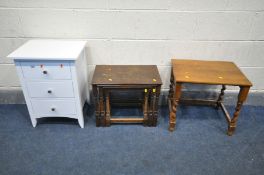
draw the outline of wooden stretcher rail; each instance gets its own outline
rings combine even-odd
[[[195,99],[180,99],[180,102],[184,104],[195,105],[217,105],[217,101],[213,100],[209,100]],[[230,115],[222,102],[219,103],[221,109],[223,112],[228,123],[232,122],[231,121],[231,119]],[[169,98],[171,99],[168,99],[169,109],[170,112],[171,110],[171,105],[173,98]]]
[[[111,123],[143,123],[144,119],[142,118],[112,118],[110,119]]]
[[[228,123],[232,122],[231,121],[231,118],[223,103],[220,103],[220,106],[225,116]]]
[[[211,105],[215,106],[217,103],[217,101],[216,100],[206,99],[208,100],[200,99],[180,99],[180,103],[184,104],[199,105]]]

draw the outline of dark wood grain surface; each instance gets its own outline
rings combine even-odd
[[[136,85],[147,84],[149,85],[162,84],[162,82],[158,71],[157,66],[153,65],[96,65],[96,66],[93,77],[92,84],[96,84],[98,85],[103,84],[116,85],[114,84],[121,85]]]
[[[97,65],[94,72],[92,83],[93,87],[93,91],[96,103],[96,126],[109,126],[113,123],[142,123],[146,126],[157,126],[158,110],[158,106],[159,98],[161,87],[162,82],[156,65]],[[129,105],[136,104],[142,107],[143,111],[143,118],[113,118],[111,115],[111,106],[118,104],[123,106]],[[127,96],[124,98],[117,98],[122,97],[122,93],[126,91],[134,95]],[[135,95],[139,93],[139,96]]]

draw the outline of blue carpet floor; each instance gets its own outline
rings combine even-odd
[[[11,175],[15,174],[24,175],[36,175],[99,174],[105,175],[112,174],[117,175],[122,174],[149,175],[173,175],[177,174],[184,175],[217,175],[228,174],[251,175],[255,174],[258,175],[264,174],[264,107],[248,106],[244,106],[238,121],[238,126],[235,133],[231,138],[226,135],[227,124],[222,112],[210,107],[194,106],[181,106],[178,112],[178,118],[176,131],[172,133],[168,132],[168,111],[167,107],[161,107],[157,127],[144,127],[141,125],[113,125],[107,128],[96,128],[95,123],[94,108],[86,108],[88,114],[85,118],[85,128],[81,129],[78,125],[76,120],[70,119],[46,119],[40,120],[36,128],[32,127],[30,122],[28,113],[25,105],[0,105],[0,175]],[[130,109],[120,109],[113,109],[113,114],[118,116],[129,115],[141,115],[140,110]],[[233,111],[231,107],[227,107],[229,111]]]

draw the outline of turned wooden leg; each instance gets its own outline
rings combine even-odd
[[[154,95],[153,97],[154,93],[153,94],[152,89],[150,89],[149,94],[150,97],[148,111],[148,126],[152,126],[153,120],[153,105]]]
[[[226,86],[224,85],[222,85],[222,87],[221,91],[217,100],[217,106],[215,107],[219,108],[221,103],[223,102],[224,92],[226,90]]]
[[[173,97],[174,89],[174,84],[175,86],[174,81],[173,68],[171,68],[171,72],[170,83],[170,87],[168,97],[169,99]]]
[[[171,106],[171,110],[169,116],[169,131],[173,131],[175,130],[176,120],[176,115],[177,107],[179,103],[179,101],[181,94],[182,84],[180,83],[176,83],[174,95],[173,93],[173,98],[174,99],[170,100]]]
[[[99,127],[100,125],[100,107],[99,94],[98,89],[96,85],[93,85],[93,93],[94,95],[96,108],[95,112],[96,118],[96,126]]]
[[[105,99],[106,103],[106,117],[105,118],[106,126],[110,126],[111,123],[110,118],[111,118],[110,113],[110,103],[109,90],[107,90],[105,91],[106,101]]]
[[[144,89],[144,102],[143,107],[144,121],[143,122],[144,126],[147,126],[148,124],[148,119],[149,121],[148,114],[148,109],[149,95],[149,89]]]
[[[99,114],[100,118],[99,118],[100,120],[100,124],[101,126],[105,126],[105,110],[104,97],[103,88],[99,88],[99,98],[100,112],[100,116]]]
[[[237,104],[235,110],[233,117],[229,123],[228,127],[228,131],[227,133],[230,137],[234,132],[236,127],[236,123],[238,119],[239,114],[241,110],[241,108],[243,104],[247,97],[250,87],[242,87],[241,85],[240,90],[240,92],[239,92]]]
[[[153,114],[154,118],[153,122],[153,126],[156,126],[157,125],[158,113],[158,107],[159,99],[160,91],[161,87],[159,86],[158,86],[155,91],[155,96],[153,110]]]
[[[150,126],[154,126],[155,117],[155,113],[154,109],[155,111],[156,97],[156,88],[153,88],[152,91],[151,95],[152,101],[151,107],[152,115],[152,120]]]

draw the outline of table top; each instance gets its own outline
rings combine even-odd
[[[252,86],[252,84],[236,65],[232,62],[220,61],[208,61],[194,60],[190,60],[172,59],[172,64],[174,77],[177,82],[188,83],[206,84],[223,85],[246,86]]]
[[[96,66],[93,77],[92,84],[95,85],[161,85],[162,83],[157,67],[158,66],[152,65],[96,65]]]
[[[40,40],[30,40],[10,54],[8,57],[13,58],[17,60],[21,59],[26,60],[33,59],[46,60],[44,59],[53,60],[75,60],[77,59],[84,48],[86,44],[86,41],[70,40],[64,40],[44,39],[45,40],[38,39]]]

